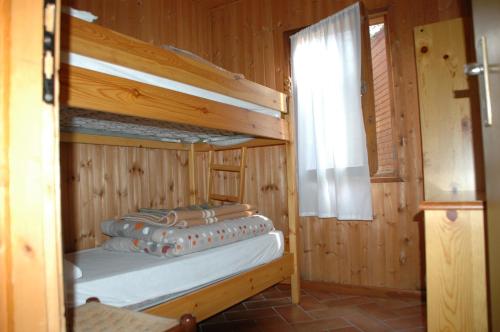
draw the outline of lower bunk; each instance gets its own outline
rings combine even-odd
[[[283,234],[279,231],[273,231],[266,234],[245,240],[179,257],[162,258],[142,253],[131,253],[109,251],[99,248],[85,250],[65,255],[65,259],[75,264],[81,271],[81,278],[66,281],[66,302],[69,309],[83,304],[90,298],[98,298],[101,303],[117,307],[180,320],[182,315],[191,314],[199,322],[256,294],[269,287],[290,277],[293,271],[293,255],[285,252]]]

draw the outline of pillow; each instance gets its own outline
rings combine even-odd
[[[65,280],[74,280],[78,279],[82,277],[82,272],[80,268],[69,261],[65,259],[63,259],[63,275]]]

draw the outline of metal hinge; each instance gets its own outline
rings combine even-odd
[[[47,103],[54,104],[54,85],[55,63],[55,39],[56,17],[56,5],[55,0],[44,0],[44,25],[43,48],[43,100]]]

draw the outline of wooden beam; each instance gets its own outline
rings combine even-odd
[[[64,66],[61,71],[61,100],[64,105],[76,108],[83,108],[152,119],[215,129],[219,129],[276,139],[288,140],[288,128],[285,120],[269,116],[232,106],[177,92],[76,67]]]
[[[191,313],[196,319],[199,322],[244,300],[289,277],[292,272],[293,255],[289,253],[285,253],[282,257],[271,262],[242,273],[181,297],[145,310],[146,313],[166,317],[175,318],[179,318],[186,313]]]
[[[284,112],[286,112],[286,96],[282,93],[240,77],[211,65],[176,52],[160,48],[148,43],[127,36],[95,24],[89,23],[67,15],[61,15],[66,38],[63,38],[62,45],[63,49],[71,52],[156,75],[246,101]]]
[[[95,135],[71,132],[61,132],[60,137],[60,142],[73,143],[93,144],[98,145],[123,146],[132,147],[160,149],[175,150],[189,151],[191,147],[187,144],[177,143],[157,141],[113,136]]]
[[[294,254],[293,269],[293,273],[291,277],[292,297],[292,303],[296,304],[300,302],[300,286],[299,251],[299,212],[298,205],[297,180],[297,167],[295,135],[292,134],[286,145],[287,185],[288,216],[289,240],[290,252]],[[289,98],[289,114],[287,115],[290,133],[296,133],[295,132],[295,123],[293,98]]]

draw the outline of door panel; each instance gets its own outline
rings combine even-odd
[[[500,146],[500,36],[500,0],[472,0],[476,51],[478,63],[482,64],[483,55],[487,56],[489,67],[489,82],[484,82],[485,74],[479,74],[481,95],[481,106],[483,126],[482,130],[483,138],[486,184],[487,218],[487,240],[489,285],[491,325],[492,331],[500,331]],[[486,98],[486,91],[488,87],[490,92],[490,106]],[[491,124],[484,124],[488,121],[488,106],[491,112]],[[481,39],[486,40],[486,45],[481,43]]]

